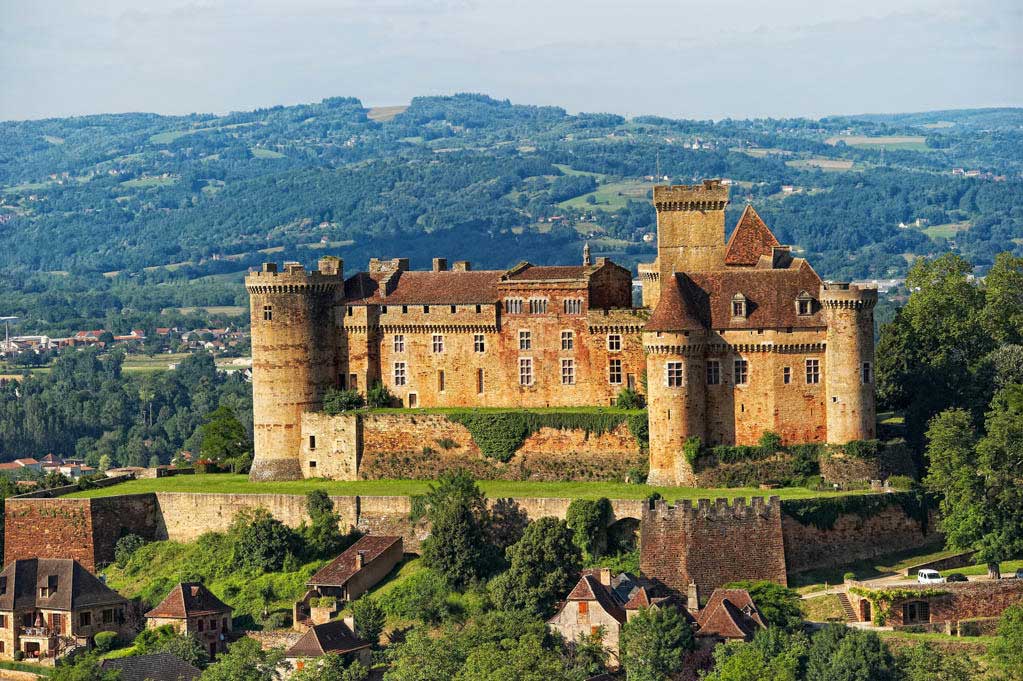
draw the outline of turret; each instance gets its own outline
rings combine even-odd
[[[873,439],[876,435],[875,391],[874,378],[874,318],[873,311],[877,301],[877,290],[839,282],[827,282],[822,285],[820,299],[827,323],[825,362],[825,384],[827,419],[827,440],[833,444],[844,444],[854,440]]]
[[[249,274],[244,281],[250,296],[253,367],[253,410],[255,459],[249,476],[254,480],[282,480],[302,478],[299,456],[302,412],[319,410],[325,390],[336,385],[341,372],[338,327],[340,317],[336,310],[343,296],[343,262],[335,257],[320,258],[318,270],[306,272],[299,263],[285,263],[283,271],[278,271],[276,263],[265,263],[261,270]]]
[[[701,185],[654,186],[653,191],[653,201],[657,216],[657,262],[660,281],[664,282],[676,272],[704,271],[724,268],[725,243],[724,238],[725,215],[724,211],[728,201],[729,188],[717,180],[705,180]]]

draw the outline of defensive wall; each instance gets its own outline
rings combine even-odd
[[[547,480],[625,480],[631,470],[646,469],[646,454],[625,421],[607,432],[592,432],[582,428],[543,427],[527,436],[507,462],[485,456],[466,426],[438,413],[355,413],[332,416],[322,413],[308,412],[303,414],[301,424],[301,464],[303,477],[323,477],[341,480],[374,479],[429,479],[446,470],[457,468],[468,470],[479,479]]]
[[[933,513],[921,513],[902,493],[814,500],[810,501],[779,501],[777,497],[752,499],[679,501],[675,506],[644,500],[612,500],[612,523],[628,520],[640,523],[640,564],[643,572],[685,592],[690,581],[696,581],[702,594],[725,583],[742,579],[766,579],[785,584],[788,574],[818,567],[841,565],[860,559],[935,542]],[[117,539],[130,532],[152,540],[193,541],[206,531],[225,531],[240,510],[262,508],[293,528],[308,520],[305,496],[281,494],[165,493],[160,492],[88,499],[12,497],[6,501],[4,562],[27,557],[73,557],[92,570],[113,560]],[[430,527],[417,514],[413,496],[336,496],[332,497],[342,531],[354,527],[371,534],[398,534],[404,537],[406,551],[417,552]],[[505,514],[514,513],[532,520],[547,516],[565,518],[571,498],[530,498],[491,500]]]

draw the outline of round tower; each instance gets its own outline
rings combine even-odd
[[[343,264],[339,258],[327,257],[319,260],[319,270],[308,272],[298,263],[285,263],[283,271],[278,271],[276,263],[265,263],[262,270],[248,274],[245,283],[250,296],[251,322],[254,441],[255,457],[249,478],[259,481],[296,479],[302,477],[300,462],[302,412],[319,410],[325,390],[336,385],[340,367],[336,309],[343,296]]]
[[[644,332],[644,349],[646,354],[650,460],[648,484],[695,486],[695,475],[685,455],[684,446],[689,437],[705,438],[705,370],[703,354],[705,346],[705,330],[693,330],[674,332]]]
[[[827,282],[822,285],[820,300],[828,326],[826,337],[825,364],[825,386],[828,442],[832,444],[844,444],[854,440],[867,440],[876,437],[874,338],[874,309],[878,297],[877,290],[839,282]]]

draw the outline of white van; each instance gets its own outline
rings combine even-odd
[[[945,583],[945,578],[941,576],[938,571],[931,569],[922,569],[918,571],[917,578],[918,583],[923,584],[934,584]]]

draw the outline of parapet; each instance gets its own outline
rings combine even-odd
[[[839,309],[870,309],[876,305],[878,298],[878,292],[876,287],[870,287],[844,282],[825,281],[821,286],[820,297],[821,305],[826,308]]]
[[[728,203],[729,187],[722,184],[720,179],[705,180],[700,185],[659,185],[653,187],[653,202],[658,212],[669,211],[692,211],[723,210]]]
[[[408,258],[395,258],[388,260],[383,260],[376,258],[371,258],[369,262],[368,270],[370,274],[390,274],[401,271],[408,271],[410,268]]]
[[[323,292],[333,290],[344,284],[343,261],[338,257],[329,256],[319,259],[318,269],[308,271],[298,262],[285,262],[281,270],[276,263],[263,263],[261,270],[249,272],[245,279],[246,288],[250,293],[289,292]]]
[[[687,519],[718,520],[751,519],[780,513],[780,498],[776,496],[766,497],[751,497],[747,505],[745,497],[736,497],[730,505],[727,498],[709,499],[705,498],[696,500],[695,506],[690,499],[679,500],[675,505],[669,505],[663,499],[648,503],[643,516],[649,515],[653,521],[666,521]]]

